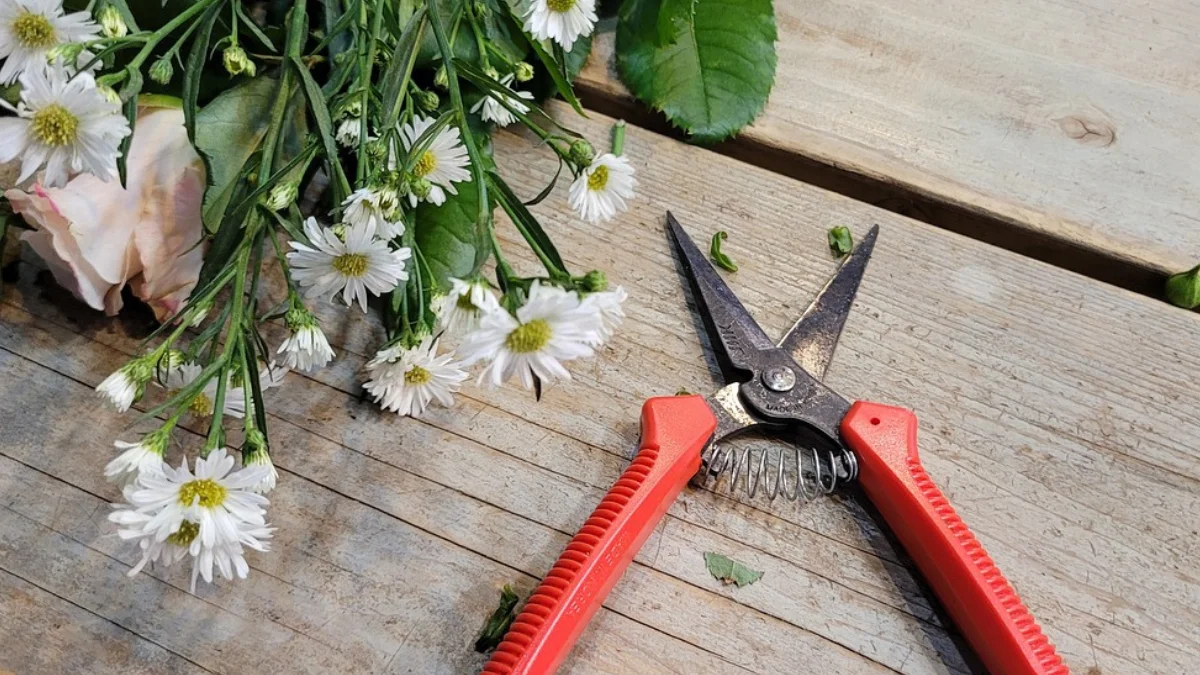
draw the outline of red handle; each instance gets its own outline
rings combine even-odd
[[[700,468],[701,453],[716,428],[716,418],[701,396],[650,398],[642,409],[642,442],[637,456],[600,503],[537,588],[482,671],[497,675],[548,675],[558,668],[583,630],[684,486]]]
[[[867,402],[856,402],[841,424],[841,433],[851,449],[858,455],[861,485],[887,521],[990,672],[1005,675],[1069,675],[1069,671],[1022,601],[980,544],[920,464],[917,447],[917,419],[911,411]]]

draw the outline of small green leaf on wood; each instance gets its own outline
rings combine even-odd
[[[499,605],[488,618],[474,646],[477,652],[484,653],[493,649],[500,643],[515,617],[514,610],[519,598],[510,585],[505,585],[502,590]]]
[[[831,251],[835,257],[840,258],[849,254],[853,249],[853,239],[849,228],[842,226],[837,226],[832,228],[828,232],[828,243]]]
[[[1173,275],[1166,282],[1166,298],[1173,304],[1190,310],[1200,306],[1200,264],[1190,270]]]
[[[712,576],[727,585],[732,583],[740,587],[755,583],[763,576],[763,572],[753,570],[742,563],[731,559],[724,555],[712,552],[705,552],[704,556],[707,569]]]
[[[630,0],[621,7],[616,34],[616,65],[623,82],[638,99],[664,113],[669,120],[698,143],[714,143],[734,135],[761,114],[773,85],[777,59],[774,45],[777,35],[772,0],[696,0],[688,13],[687,4],[665,0]],[[675,9],[664,26],[662,14],[652,15],[658,7]],[[662,45],[664,37],[675,39]]]
[[[724,241],[728,236],[726,231],[719,231],[713,236],[710,247],[710,256],[719,267],[731,272],[738,272],[738,265],[726,254],[721,249]]]

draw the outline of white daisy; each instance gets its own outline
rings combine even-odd
[[[632,199],[637,182],[634,176],[634,169],[625,157],[607,153],[598,157],[578,175],[569,188],[569,202],[571,207],[576,210],[585,221],[592,223],[609,220],[619,212],[628,209],[627,200]]]
[[[105,477],[110,481],[124,487],[133,483],[142,472],[162,473],[163,459],[169,439],[171,426],[165,425],[159,429],[146,435],[138,443],[131,443],[118,440],[114,443],[115,447],[123,452],[107,464],[104,470]]]
[[[477,327],[482,316],[498,308],[498,303],[495,296],[484,280],[478,279],[469,282],[451,277],[451,292],[438,300],[437,312],[442,329],[453,334],[467,333]]]
[[[5,60],[0,70],[0,84],[7,85],[15,81],[24,71],[44,69],[49,59],[48,51],[57,46],[69,43],[82,43],[98,38],[100,27],[94,23],[87,12],[75,12],[64,16],[61,0],[3,0],[0,4],[0,59]]]
[[[336,142],[344,147],[350,148],[358,146],[361,138],[362,125],[359,117],[345,117],[339,124],[335,133],[335,138]]]
[[[173,393],[190,385],[202,374],[203,368],[200,364],[188,362],[179,364],[167,373],[163,385],[168,391]],[[190,402],[189,411],[198,418],[210,418],[214,410],[218,381],[215,377],[208,380],[201,391]],[[223,414],[239,419],[245,418],[246,413],[246,390],[240,386],[234,386],[231,378],[227,383],[224,394]],[[273,363],[263,368],[259,375],[260,389],[264,391],[279,386],[286,374],[286,369],[278,367]]]
[[[385,240],[391,240],[404,234],[405,228],[402,220],[393,220],[387,217],[384,205],[384,196],[382,192],[367,188],[361,188],[353,193],[342,203],[343,211],[342,221],[349,226],[358,226],[374,222],[376,229],[376,236]],[[392,216],[400,215],[393,211]]]
[[[434,399],[447,408],[453,405],[453,393],[458,391],[467,374],[454,359],[453,352],[437,356],[438,342],[428,335],[418,346],[410,349],[394,346],[381,351],[366,365],[371,377],[364,385],[365,389],[383,409],[396,412],[401,415],[420,416]]]
[[[626,317],[622,307],[623,302],[628,298],[628,294],[622,286],[610,291],[605,291],[588,294],[582,302],[583,306],[587,307],[596,313],[599,327],[597,331],[596,340],[592,345],[597,347],[609,340]]]
[[[558,43],[566,51],[570,51],[575,41],[582,36],[590,35],[597,20],[595,9],[595,0],[532,0],[526,11],[525,29],[537,39],[542,40],[551,39]]]
[[[526,303],[518,309],[515,318],[501,307],[483,316],[479,328],[466,336],[461,347],[465,365],[490,359],[492,363],[480,374],[480,384],[487,380],[495,387],[518,374],[525,388],[533,388],[535,376],[545,383],[571,378],[561,362],[594,355],[592,344],[596,341],[599,329],[599,317],[592,308],[583,306],[578,296],[555,286],[544,286],[536,282],[531,286]]]
[[[249,488],[262,482],[269,470],[263,466],[252,466],[233,471],[234,459],[222,448],[217,448],[206,458],[196,458],[194,476],[185,459],[177,470],[165,465],[161,474],[141,473],[134,485],[124,491],[127,504],[119,506],[108,518],[122,527],[118,535],[123,539],[138,540],[143,552],[143,559],[129,574],[134,576],[146,563],[164,559],[168,565],[184,557],[181,548],[194,558],[191,589],[194,593],[197,576],[211,583],[214,563],[225,579],[246,578],[248,568],[243,553],[243,546],[265,552],[273,530],[265,523],[265,510],[269,503],[265,497],[251,492]]]
[[[438,206],[445,202],[446,192],[457,195],[453,182],[471,182],[471,172],[466,168],[469,164],[469,156],[461,141],[459,127],[448,126],[441,129],[412,165],[412,174],[415,179],[423,179],[429,182],[431,189],[426,200]],[[404,124],[400,131],[404,149],[411,152],[421,135],[436,122],[433,118],[417,116],[411,123]],[[410,193],[410,202],[415,206],[418,197]]]
[[[412,256],[409,248],[391,249],[386,241],[375,238],[375,226],[371,223],[364,225],[346,227],[344,242],[330,229],[319,226],[311,216],[305,223],[305,232],[311,244],[294,241],[290,242],[293,251],[287,254],[293,277],[298,284],[306,289],[306,297],[332,296],[341,290],[343,301],[352,306],[356,298],[365,313],[367,306],[367,291],[379,296],[396,288],[399,283],[408,279],[404,262]]]
[[[289,309],[285,317],[285,321],[290,331],[290,335],[283,342],[277,351],[277,355],[283,355],[287,368],[308,371],[325,366],[335,355],[316,318],[304,307]]]
[[[483,122],[493,122],[501,127],[508,126],[516,121],[516,116],[499,101],[496,94],[492,93],[483,97],[471,108],[470,113],[479,113]],[[508,74],[498,82],[511,91],[513,95],[499,95],[511,108],[521,113],[526,113],[531,109],[521,101],[524,100],[533,100],[532,92],[512,90],[513,74]]]
[[[72,78],[62,66],[52,65],[43,68],[30,69],[20,76],[21,100],[16,109],[17,116],[0,118],[0,164],[21,157],[21,170],[17,182],[23,182],[44,166],[45,172],[42,182],[47,188],[64,186],[70,175],[86,171],[105,181],[113,180],[117,175],[116,163],[121,140],[130,134],[130,128],[118,105],[107,100],[97,88],[91,74],[81,73]]]

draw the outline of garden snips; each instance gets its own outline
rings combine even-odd
[[[1065,675],[1069,671],[1019,597],[921,465],[917,449],[917,419],[909,410],[861,401],[852,403],[822,382],[873,249],[879,228],[872,228],[803,315],[777,344],[766,335],[669,212],[666,224],[727,385],[708,396],[685,395],[650,399],[643,405],[640,450],[572,540],[521,611],[483,671],[492,674],[546,675],[555,671],[664,514],[690,480],[716,470],[714,444],[753,428],[822,448],[816,465],[796,464],[792,492],[807,482],[826,487],[856,479],[916,564],[983,663],[996,675]],[[788,491],[787,483],[772,488]]]

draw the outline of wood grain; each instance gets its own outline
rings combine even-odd
[[[340,359],[309,377],[294,374],[267,398],[277,462],[284,472],[270,514],[280,529],[274,553],[253,556],[251,580],[186,594],[186,571],[170,570],[128,582],[120,576],[135,557],[104,529],[103,502],[118,496],[99,474],[113,439],[134,433],[89,390],[136,349],[143,325],[89,317],[24,267],[0,303],[0,419],[29,418],[0,430],[0,469],[19,512],[0,523],[0,568],[209,669],[249,672],[279,650],[297,670],[467,672],[480,663],[468,647],[504,582],[528,592],[618,473],[636,442],[638,406],[646,396],[711,389],[713,381],[661,229],[662,212],[671,207],[697,239],[718,228],[729,230],[728,250],[742,267],[729,281],[769,332],[782,331],[833,268],[822,243],[828,224],[882,225],[880,246],[828,379],[845,393],[913,407],[922,419],[922,449],[928,466],[1076,670],[1135,674],[1187,672],[1200,656],[1200,580],[1192,514],[1200,504],[1200,464],[1192,441],[1200,431],[1190,386],[1200,372],[1195,316],[637,129],[630,129],[627,144],[641,181],[633,212],[609,224],[584,228],[565,211],[563,187],[537,209],[574,271],[600,267],[632,291],[627,324],[597,360],[576,365],[574,381],[548,389],[541,403],[516,390],[468,389],[461,406],[417,421],[381,413],[358,398],[361,366],[382,337],[373,318],[325,306],[319,308]],[[895,550],[851,495],[805,505],[746,503],[704,491],[688,491],[651,539],[573,655],[569,672],[971,672],[971,663]],[[503,170],[522,194],[535,194],[554,171],[553,161],[522,138],[505,134],[496,141]],[[758,585],[726,589],[704,572],[702,552],[720,550],[767,572]],[[595,115],[575,127],[598,139],[611,121]],[[515,264],[531,270],[533,261],[510,247]],[[58,502],[78,505],[56,517]]]
[[[890,188],[916,199],[923,216],[951,229],[970,228],[976,236],[1037,252],[1043,235],[1070,245],[1057,254],[1081,259],[1080,250],[1096,251],[1134,267],[1176,271],[1193,265],[1200,254],[1200,220],[1193,205],[1200,199],[1200,69],[1200,6],[1189,0],[1138,3],[1104,0],[981,2],[974,0],[788,0],[774,3],[779,31],[777,80],[765,113],[732,144],[736,156],[784,172],[838,184],[819,173],[851,175],[883,188],[881,196],[857,184],[845,188],[867,198],[886,198]],[[630,99],[612,69],[613,33],[601,33],[578,85],[593,105],[627,110]],[[1013,230],[1002,237],[994,229]]]

